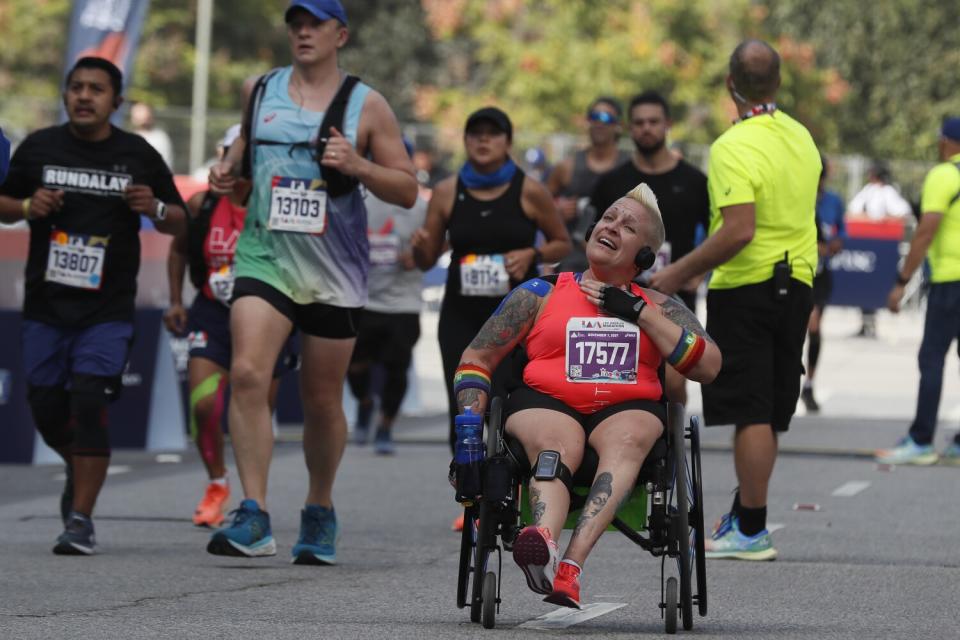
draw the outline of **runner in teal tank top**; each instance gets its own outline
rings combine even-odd
[[[300,387],[304,413],[303,445],[309,476],[307,499],[300,516],[300,533],[291,553],[297,564],[335,564],[337,525],[331,490],[346,440],[346,421],[342,407],[343,384],[357,333],[359,314],[367,298],[368,251],[365,207],[360,192],[361,186],[382,200],[409,209],[418,195],[413,166],[404,148],[396,118],[383,96],[340,71],[336,55],[348,40],[347,15],[339,0],[292,0],[284,16],[294,64],[269,74],[266,84],[247,82],[244,99],[247,128],[224,160],[210,169],[211,190],[228,192],[241,171],[248,144],[253,186],[245,227],[236,250],[236,278],[231,308],[232,355],[229,424],[244,497],[231,524],[212,535],[206,550],[212,554],[252,557],[276,555],[265,494],[273,444],[271,413],[267,403],[272,367],[289,333],[300,331],[302,359]]]

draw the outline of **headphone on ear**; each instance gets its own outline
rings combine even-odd
[[[655,264],[656,258],[656,254],[650,246],[643,246],[638,252],[634,259],[634,263],[641,273],[649,269]],[[584,245],[588,242],[596,225],[596,221],[586,229],[584,239]]]

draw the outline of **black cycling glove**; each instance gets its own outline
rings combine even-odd
[[[617,287],[606,285],[600,291],[600,308],[604,310],[610,314],[635,324],[638,322],[639,316],[643,308],[647,303],[642,297],[632,294]]]

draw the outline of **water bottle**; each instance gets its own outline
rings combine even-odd
[[[456,479],[456,501],[464,503],[472,503],[481,493],[481,469],[485,454],[485,445],[482,440],[483,418],[482,414],[475,414],[468,406],[462,414],[455,417],[455,425],[456,440],[455,447]]]

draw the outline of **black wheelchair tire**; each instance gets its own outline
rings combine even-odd
[[[474,559],[473,584],[470,616],[472,622],[481,622],[484,576],[486,572],[486,566],[489,553],[488,542],[493,532],[489,530],[492,525],[490,510],[490,505],[485,501],[481,501],[479,508],[479,514]]]
[[[483,578],[481,623],[483,627],[487,629],[491,629],[495,626],[497,591],[497,577],[495,573],[487,571]]]
[[[502,426],[502,409],[503,401],[501,397],[497,396],[490,403],[486,440],[486,455],[488,458],[499,454],[499,444],[500,440],[499,433]]]
[[[706,532],[704,522],[701,455],[699,427],[699,421],[695,415],[690,418],[689,434],[691,445],[692,481],[695,500],[692,526],[696,529],[695,548],[695,564],[698,614],[706,617],[708,609],[706,570],[705,543]]]
[[[664,612],[665,630],[667,634],[675,634],[677,630],[678,600],[677,587],[677,581],[675,577],[671,577],[667,579],[665,593],[665,608]]]
[[[470,580],[471,568],[471,563],[474,553],[474,543],[473,520],[470,513],[470,509],[466,509],[464,516],[464,523],[461,535],[461,541],[458,578],[456,600],[457,607],[461,609],[465,607],[467,603],[467,597]]]
[[[680,575],[680,588],[679,599],[684,630],[690,630],[693,625],[692,584],[689,531],[690,533],[689,519],[690,505],[686,471],[687,467],[682,408],[672,413],[670,426],[672,439],[672,449],[674,468],[674,492],[676,511],[671,515],[677,519],[672,531],[676,537],[678,570]]]

